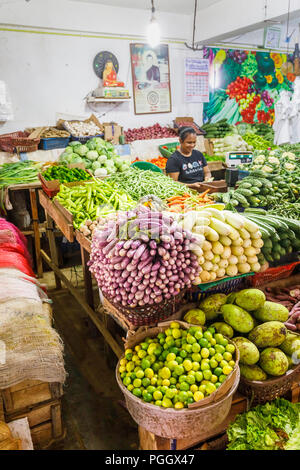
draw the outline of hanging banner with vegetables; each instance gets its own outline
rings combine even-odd
[[[171,112],[171,99],[170,82],[169,59],[169,54],[168,45],[160,44],[157,48],[153,49],[146,44],[130,44],[132,76],[135,114],[145,114],[164,113]]]
[[[204,58],[208,59],[210,64],[210,101],[204,105],[204,122],[216,122],[226,118],[229,124],[262,122],[272,125],[274,121],[274,105],[279,97],[280,91],[285,90],[292,91],[294,81],[296,77],[294,73],[293,54],[288,54],[213,48],[204,48]]]

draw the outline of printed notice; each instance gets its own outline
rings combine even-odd
[[[209,102],[209,59],[189,58],[185,58],[185,101],[189,103],[205,102]]]

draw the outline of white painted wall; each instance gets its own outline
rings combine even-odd
[[[124,81],[132,93],[129,42],[142,41],[142,35],[149,20],[149,15],[145,11],[110,7],[63,0],[33,0],[29,3],[21,2],[13,6],[13,0],[11,4],[0,6],[0,80],[5,80],[9,88],[14,108],[14,120],[0,125],[0,133],[22,130],[27,127],[45,125],[54,125],[61,114],[71,117],[87,118],[93,111],[103,121],[115,121],[127,128],[151,125],[155,123],[170,124],[176,116],[193,116],[196,122],[202,123],[202,104],[187,105],[184,101],[184,57],[197,54],[183,46],[183,41],[175,42],[176,38],[189,40],[189,31],[190,17],[165,13],[159,14],[164,38],[174,39],[169,45],[172,103],[172,113],[138,116],[134,115],[133,101],[120,104],[112,110],[114,103],[104,104],[93,104],[88,107],[84,99],[87,94],[98,86],[99,81],[92,68],[93,60],[96,54],[102,50],[108,50],[114,53],[120,62],[119,78]],[[98,36],[124,34],[116,38],[102,38]],[[61,35],[65,32],[70,35]]]

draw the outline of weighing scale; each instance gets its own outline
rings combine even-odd
[[[227,167],[225,174],[225,178],[226,182],[229,187],[234,187],[239,178],[239,171],[236,167],[239,165],[247,163],[252,163],[253,156],[253,152],[240,152],[237,151],[233,152],[226,152],[226,161]]]
[[[236,152],[227,152],[226,155],[226,163],[229,168],[233,168],[241,164],[250,163],[252,163],[253,156],[253,152],[248,152],[242,151],[244,152],[240,152],[234,151]]]

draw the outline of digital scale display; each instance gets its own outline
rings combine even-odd
[[[253,152],[228,152],[226,156],[226,164],[230,167],[236,166],[242,164],[248,163],[252,163],[253,156]]]

